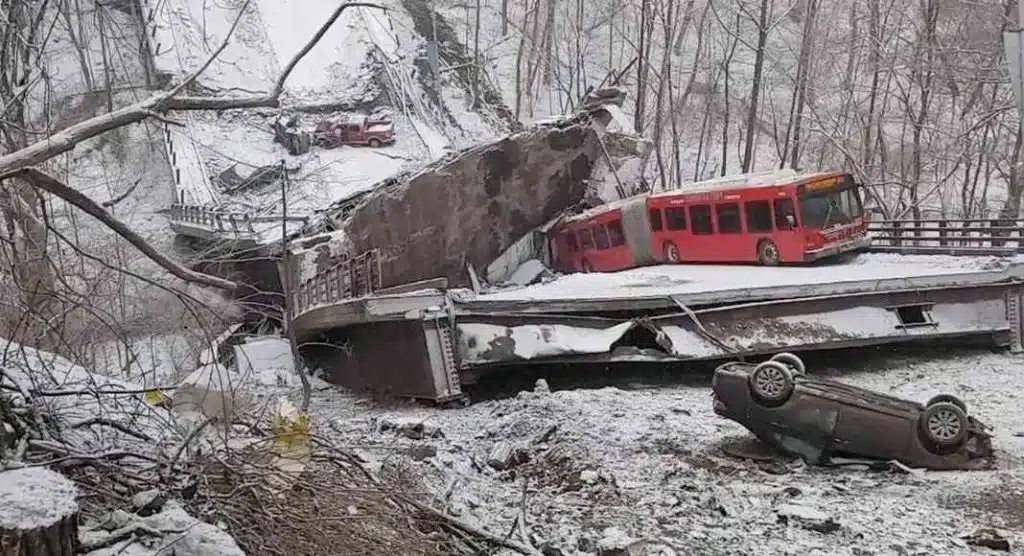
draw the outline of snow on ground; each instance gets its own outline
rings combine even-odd
[[[1006,495],[1024,490],[1024,437],[1024,412],[1020,412],[1024,374],[1019,356],[967,349],[927,351],[886,347],[875,351],[839,352],[807,358],[812,373],[922,401],[939,392],[961,396],[975,416],[995,428],[998,463],[993,471],[901,473],[885,471],[815,468],[784,460],[751,463],[723,454],[723,446],[747,443],[745,428],[712,414],[708,374],[672,374],[667,381],[636,374],[621,366],[616,376],[594,369],[588,388],[564,376],[565,367],[540,367],[529,378],[546,373],[556,390],[523,391],[513,397],[479,402],[465,409],[441,410],[422,407],[382,407],[332,389],[316,391],[311,411],[314,427],[340,444],[365,448],[363,455],[386,471],[397,467],[424,477],[423,489],[457,517],[504,536],[522,512],[536,547],[548,543],[562,554],[593,554],[602,538],[615,535],[648,540],[649,548],[639,554],[823,554],[834,555],[899,554],[977,554],[959,536],[987,526],[1004,527],[1016,542],[1024,541],[1024,505]],[[500,441],[534,443],[532,460],[510,471],[496,471],[486,464],[489,451]],[[828,535],[781,522],[775,513],[784,504],[795,504],[804,512],[819,512],[839,522],[839,530]],[[380,423],[424,423],[423,439],[412,440],[381,429]],[[499,379],[504,385],[529,384],[522,376],[506,375]]]
[[[659,265],[612,273],[569,274],[549,282],[523,288],[502,290],[477,296],[478,301],[549,300],[589,298],[596,299],[681,295],[706,292],[875,280],[896,279],[930,276],[951,276],[1006,269],[1018,258],[962,257],[926,255],[861,254],[851,261],[798,267],[760,267],[716,265]]]
[[[288,199],[289,214],[308,214],[337,200],[354,195],[401,171],[408,165],[425,157],[426,149],[411,129],[408,120],[401,116],[395,116],[394,127],[397,140],[395,145],[377,148],[348,146],[326,149],[315,147],[307,154],[292,157],[281,145],[274,143],[269,118],[235,112],[228,114],[197,114],[193,121],[196,132],[194,141],[212,176],[237,163],[253,167],[277,164],[284,160],[289,172],[290,193]],[[233,195],[230,203],[254,212],[280,213],[281,185],[277,183],[263,188]]]

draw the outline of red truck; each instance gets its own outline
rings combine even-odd
[[[351,115],[346,117],[322,120],[317,126],[315,132],[315,143],[319,146],[326,148],[332,148],[342,145],[363,145],[373,147],[393,144],[395,141],[392,122],[389,118],[379,119],[372,119],[364,115]]]

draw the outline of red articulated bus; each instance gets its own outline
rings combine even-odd
[[[650,264],[692,262],[711,263],[756,263],[769,266],[787,263],[804,263],[868,247],[870,243],[859,187],[850,174],[837,172],[800,175],[790,170],[741,175],[692,184],[685,189],[641,195],[599,206],[564,220],[551,234],[555,265],[558,270],[568,272],[616,271]]]

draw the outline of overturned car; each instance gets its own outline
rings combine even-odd
[[[810,464],[828,464],[833,457],[856,457],[898,461],[908,466],[935,469],[970,469],[986,463],[992,458],[991,434],[987,427],[968,414],[965,403],[951,395],[936,395],[924,405],[834,381],[807,376],[804,364],[800,358],[791,353],[781,353],[760,364],[737,362],[724,363],[715,370],[712,385],[715,412],[743,425],[763,442],[784,452],[801,457]]]

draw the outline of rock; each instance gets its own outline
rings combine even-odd
[[[546,394],[550,393],[550,387],[546,379],[542,378],[538,378],[535,384],[534,389],[534,393],[539,394]]]
[[[600,480],[600,476],[598,472],[591,470],[584,470],[580,472],[579,477],[581,481],[587,484],[596,484]]]
[[[413,460],[420,461],[436,456],[438,451],[436,447],[430,444],[418,443],[408,448],[406,452]]]
[[[440,428],[436,426],[427,424],[423,419],[394,417],[381,419],[380,426],[381,432],[394,431],[398,434],[414,440],[419,440],[425,438],[443,438],[443,434]]]
[[[559,548],[555,546],[549,542],[548,542],[540,546],[540,551],[543,556],[565,556],[565,553]]]
[[[147,517],[161,511],[167,500],[166,494],[162,491],[158,489],[151,489],[136,494],[132,499],[132,505],[134,513],[142,517]]]
[[[489,453],[487,460],[487,464],[494,469],[500,471],[505,471],[529,460],[529,454],[527,450],[520,446],[516,446],[509,442],[502,441],[495,444]]]
[[[604,530],[602,539],[597,543],[597,552],[599,556],[640,556],[643,552],[645,542],[631,537],[617,527],[610,527]]]
[[[784,504],[775,509],[779,522],[787,525],[791,523],[806,529],[822,533],[831,533],[837,531],[841,526],[831,517],[817,509],[807,506],[796,504]]]
[[[1006,551],[1010,551],[1010,542],[1004,533],[994,528],[980,528],[971,534],[962,536],[969,544],[989,548],[995,550]]]
[[[555,432],[557,432],[558,428],[557,424],[550,424],[539,434],[532,440],[532,444],[535,445],[542,444],[548,442],[553,436]]]

